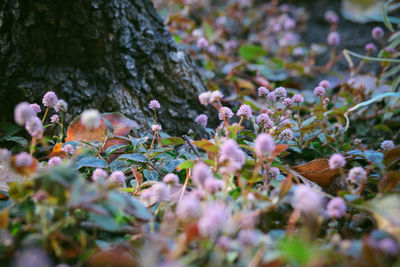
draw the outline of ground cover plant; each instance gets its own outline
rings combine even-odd
[[[400,34],[396,18],[388,18],[386,12],[389,2],[384,7],[382,25],[371,28],[371,41],[362,53],[340,48],[339,14],[328,10],[324,17],[330,28],[323,43],[308,46],[301,41],[301,29],[307,26],[307,14],[302,8],[273,1],[264,4],[251,1],[224,1],[210,8],[212,1],[154,1],[175,39],[190,51],[201,71],[209,90],[198,95],[198,105],[204,105],[204,114],[199,114],[195,120],[198,127],[179,137],[162,128],[158,112],[164,108],[157,98],[146,104],[153,113],[150,132],[137,128],[134,121],[119,113],[103,113],[90,108],[67,125],[64,121],[70,105],[51,90],[44,95],[41,103],[22,102],[14,108],[15,124],[1,123],[0,171],[4,182],[0,184],[0,262],[6,266],[342,266],[394,266],[399,264],[400,234],[400,147],[399,54]],[[346,68],[337,67],[345,61]]]

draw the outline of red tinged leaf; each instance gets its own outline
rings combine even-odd
[[[281,153],[287,150],[289,146],[285,144],[277,144],[275,147],[274,151],[273,151],[271,156],[274,157],[278,156]]]
[[[12,156],[10,162],[11,166],[14,170],[16,172],[19,174],[23,175],[28,176],[36,172],[38,164],[38,161],[34,158],[32,158],[32,162],[30,166],[22,167],[17,167],[15,163],[16,163],[16,155]]]
[[[207,140],[203,138],[202,140],[198,141],[193,141],[193,144],[199,148],[205,150],[207,152],[214,153],[218,153],[218,147],[214,144]]]
[[[292,167],[291,168],[303,176],[321,186],[328,186],[331,182],[334,179],[342,173],[339,168],[332,170],[329,167],[329,163],[328,159],[316,159],[312,161],[305,164]]]
[[[49,157],[52,157],[57,156],[63,158],[67,156],[67,153],[66,153],[61,150],[63,146],[63,143],[59,143],[55,145],[54,145],[53,149],[49,155]]]
[[[285,180],[284,180],[280,183],[280,187],[279,196],[281,198],[285,196],[289,191],[293,183],[292,178],[292,174],[288,174]]]
[[[98,141],[102,142],[105,140],[107,132],[107,128],[105,123],[102,119],[101,125],[97,128],[92,130],[87,128],[82,124],[80,120],[80,116],[77,116],[71,123],[67,131],[66,142],[71,141]],[[110,122],[113,127],[114,132],[114,136],[128,136],[131,130],[135,128],[139,128],[136,122],[130,119],[119,113],[105,113],[101,115]],[[128,140],[124,140],[119,138],[111,138],[107,142],[103,149],[105,149],[111,146],[119,144],[129,144]]]

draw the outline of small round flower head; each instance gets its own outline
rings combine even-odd
[[[239,242],[244,246],[256,246],[259,244],[260,240],[260,234],[257,230],[251,229],[244,229],[239,232],[238,237]]]
[[[314,95],[317,96],[323,97],[325,94],[325,88],[321,86],[319,86],[315,88],[313,92]]]
[[[328,45],[333,46],[338,46],[340,43],[340,38],[339,34],[335,31],[334,32],[330,32],[328,36],[327,41]]]
[[[213,237],[217,235],[222,229],[226,223],[228,219],[228,215],[225,206],[221,203],[208,203],[203,212],[203,215],[198,222],[198,227],[200,235],[204,237]]]
[[[201,208],[199,199],[195,197],[191,196],[185,196],[178,204],[176,210],[176,214],[178,218],[182,221],[188,221],[199,218],[201,215]]]
[[[207,105],[211,103],[211,100],[212,94],[209,90],[208,92],[204,92],[200,94],[199,93],[198,99],[199,97],[199,102],[203,105]]]
[[[283,104],[287,107],[291,107],[293,104],[293,100],[290,98],[286,98],[283,100]]]
[[[302,57],[304,56],[306,52],[304,48],[302,47],[297,47],[293,49],[292,55],[295,57]]]
[[[212,91],[211,93],[211,97],[210,101],[212,102],[221,100],[223,98],[223,94],[220,91],[216,90],[217,91]]]
[[[329,81],[325,80],[322,80],[319,84],[319,86],[324,88],[327,89],[331,87],[329,86],[331,86]]]
[[[25,127],[26,129],[32,137],[34,137],[38,139],[41,139],[43,135],[43,125],[41,121],[38,117],[32,117],[26,122]]]
[[[368,52],[373,52],[377,51],[377,48],[375,44],[371,43],[367,43],[365,46],[365,50]]]
[[[382,142],[380,146],[383,151],[384,149],[384,151],[393,149],[395,146],[393,141],[390,140],[386,140]]]
[[[20,152],[22,153],[17,154],[15,161],[15,165],[18,167],[27,167],[31,165],[33,161],[33,159],[31,155],[29,153],[25,152]]]
[[[384,50],[388,53],[394,53],[396,51],[393,47],[389,46],[387,46],[387,48],[386,46]]]
[[[291,130],[287,128],[285,129],[280,133],[279,138],[280,139],[284,141],[288,142],[293,139],[293,134],[292,130]]]
[[[155,125],[152,125],[152,129],[154,132],[158,132],[162,130],[162,129],[161,125],[157,124],[153,124]]]
[[[219,162],[223,162],[227,161],[228,163],[226,167],[221,170],[223,172],[232,173],[238,170],[242,167],[245,162],[245,157],[244,153],[240,148],[234,139],[228,139],[224,141],[220,147],[219,152]]]
[[[257,116],[256,121],[257,124],[264,124],[269,120],[271,119],[269,118],[268,114],[264,113],[261,113],[261,114]]]
[[[264,124],[264,129],[272,129],[274,126],[274,124],[272,120],[270,119],[268,119]]]
[[[123,186],[125,183],[126,178],[123,172],[121,171],[115,171],[111,173],[110,177],[110,181],[113,182],[114,182],[120,185],[121,186]]]
[[[239,110],[238,110],[236,115],[239,116],[244,116],[248,119],[252,117],[252,110],[250,106],[245,104],[244,104],[240,106]]]
[[[58,112],[66,112],[68,107],[68,105],[65,100],[60,99],[59,101],[58,99],[56,106],[55,105],[55,110]]]
[[[206,179],[213,176],[212,175],[210,168],[205,164],[206,163],[200,162],[195,165],[194,166],[192,172],[192,180],[195,185],[199,186],[203,185]]]
[[[274,91],[270,92],[267,94],[267,99],[271,101],[276,101],[277,99],[277,98]]]
[[[271,154],[274,151],[275,147],[275,143],[273,138],[271,135],[264,133],[262,133],[258,135],[254,143],[254,149],[257,156],[260,157]]]
[[[73,146],[69,144],[67,144],[63,146],[61,150],[62,151],[66,153],[71,154],[71,155],[74,154],[75,150]]]
[[[50,122],[53,124],[54,124],[58,123],[60,119],[58,115],[56,113],[54,116],[53,114],[50,118]]]
[[[44,96],[42,100],[44,106],[51,108],[55,108],[56,105],[58,101],[57,95],[52,91],[48,91]]]
[[[344,200],[340,197],[335,197],[328,202],[327,207],[327,213],[329,217],[334,218],[340,218],[345,214],[346,210],[346,204]]]
[[[207,48],[209,46],[209,42],[203,37],[201,37],[197,42],[197,44],[198,48],[203,49],[203,48]]]
[[[337,13],[331,10],[327,10],[324,16],[324,17],[326,21],[332,24],[337,24],[339,20],[339,18],[337,14],[335,14]]]
[[[381,240],[379,240],[378,245],[379,249],[385,253],[394,256],[398,256],[399,248],[397,244],[393,239],[389,238],[385,238]]]
[[[214,193],[222,189],[224,184],[223,181],[216,179],[212,177],[208,177],[210,178],[207,178],[204,184],[204,187],[207,192]]]
[[[354,167],[349,171],[348,180],[350,182],[353,184],[359,184],[364,180],[366,179],[366,171],[361,167]]]
[[[304,98],[303,96],[299,94],[295,94],[292,98],[293,102],[296,103],[300,103],[304,102]]]
[[[384,34],[384,32],[382,28],[378,26],[376,27],[374,27],[372,31],[372,37],[376,40],[381,40],[383,38]]]
[[[286,98],[287,94],[287,92],[285,88],[283,87],[279,87],[275,89],[274,92],[276,99],[277,100],[281,100],[285,98]]]
[[[201,114],[197,116],[195,120],[195,122],[202,126],[202,127],[206,127],[207,125],[208,119],[207,115],[203,114]]]
[[[258,90],[258,96],[261,96],[266,95],[270,92],[269,91],[266,87],[259,87]]]
[[[338,168],[343,167],[346,165],[346,161],[344,157],[341,155],[336,153],[331,156],[329,160],[329,167],[330,169],[334,169]]]
[[[36,112],[34,113],[40,113],[41,111],[41,109],[39,105],[35,103],[31,104],[30,103],[30,107]]]
[[[275,167],[271,167],[269,170],[268,175],[269,179],[277,179],[280,173],[280,172],[279,168]]]
[[[100,168],[96,168],[93,172],[92,176],[92,180],[95,182],[99,181],[101,179],[105,180],[106,179],[108,175],[104,170]]]
[[[101,124],[102,119],[101,115],[98,110],[92,109],[88,109],[90,110],[87,110],[82,113],[80,121],[86,127],[90,129],[98,128]]]
[[[164,183],[172,185],[175,185],[179,183],[179,178],[176,174],[170,173],[168,173],[168,174],[164,176],[163,181]]]
[[[166,184],[164,183],[158,182],[154,184],[153,184],[150,190],[152,194],[152,199],[157,202],[166,201],[168,201],[170,198],[170,194],[171,194],[170,190]]]
[[[25,124],[29,119],[36,116],[36,112],[34,111],[29,103],[25,102],[21,102],[15,107],[14,112],[14,119],[17,124],[21,126]]]
[[[309,187],[303,184],[299,184],[301,185],[297,185],[294,194],[292,201],[292,206],[301,210],[306,213],[313,213],[317,212],[321,209],[322,205],[322,201],[323,199],[321,195],[313,190]]]
[[[51,158],[50,158],[48,162],[48,166],[56,166],[61,164],[62,163],[62,159],[60,158],[61,157],[55,156]]]
[[[149,104],[149,108],[154,110],[155,109],[159,109],[160,107],[160,103],[156,100],[151,100]]]
[[[223,250],[228,251],[232,248],[233,241],[232,240],[232,239],[226,236],[223,236],[219,237],[217,241],[217,245],[223,249]]]
[[[289,18],[285,19],[285,20],[283,24],[284,29],[289,30],[294,28],[296,24],[294,20],[290,18]]]
[[[7,149],[5,149],[1,148],[0,151],[0,162],[3,161],[3,162],[7,161],[8,162],[11,156],[11,152]]]
[[[234,115],[231,109],[227,107],[221,107],[219,110],[219,115],[218,115],[220,120],[222,120],[230,118]]]

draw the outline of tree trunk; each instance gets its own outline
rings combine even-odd
[[[153,122],[152,112],[148,107],[149,100],[158,99],[162,106],[158,115],[165,131],[181,133],[192,127],[193,119],[201,110],[196,97],[205,87],[188,54],[176,45],[154,8],[151,0],[0,0],[0,113],[3,120],[11,120],[13,108],[20,101],[39,102],[46,91],[52,90],[69,103],[69,119],[86,109],[92,107],[104,112],[119,111],[127,115],[144,128],[148,128]]]

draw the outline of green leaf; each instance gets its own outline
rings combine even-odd
[[[214,153],[218,153],[218,148],[217,146],[206,139],[203,138],[202,140],[198,141],[193,141],[192,143],[199,148],[204,150],[208,152]]]
[[[149,170],[147,169],[143,171],[144,178],[148,181],[157,181],[159,177],[159,174],[154,170]]]
[[[242,45],[239,50],[239,53],[242,58],[247,61],[251,61],[264,56],[268,53],[267,52],[262,46],[256,45]]]
[[[27,147],[28,143],[28,142],[25,138],[17,136],[8,136],[3,139],[6,141],[11,141],[17,143],[23,147]]]
[[[119,144],[118,145],[114,145],[107,148],[106,151],[105,150],[107,156],[109,156],[119,150],[128,146],[130,145]]]
[[[187,160],[178,165],[177,170],[180,171],[184,169],[189,169],[193,167],[195,162],[194,160]]]
[[[130,160],[136,162],[144,163],[147,162],[147,159],[143,154],[137,153],[133,154],[125,154],[121,155],[116,159],[120,160],[123,159]]]
[[[181,145],[185,144],[185,142],[183,138],[179,137],[170,137],[162,140],[162,145]]]
[[[76,162],[74,167],[76,168],[74,169],[79,169],[83,167],[102,168],[107,168],[107,162],[104,160],[99,158],[93,157],[85,157]]]

